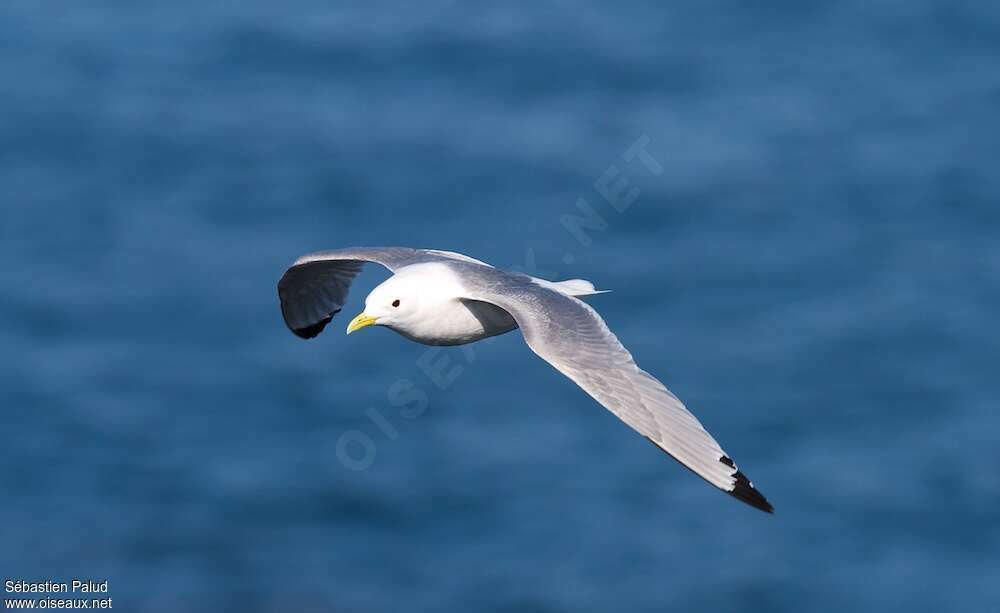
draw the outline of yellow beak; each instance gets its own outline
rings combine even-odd
[[[348,335],[357,330],[376,324],[378,318],[370,316],[362,312],[353,319],[349,324],[347,328],[347,333]]]

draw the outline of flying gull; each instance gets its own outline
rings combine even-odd
[[[367,261],[380,264],[395,274],[367,295],[364,311],[348,323],[347,334],[371,325],[385,326],[409,339],[426,345],[462,345],[520,328],[526,343],[535,353],[580,386],[590,396],[677,461],[713,485],[744,502],[769,513],[774,509],[679,399],[652,375],[639,368],[630,353],[610,330],[597,312],[579,298],[599,293],[590,282],[578,279],[553,282],[499,269],[465,255],[445,251],[396,247],[360,247],[311,253],[298,259],[279,280],[278,291],[284,320],[293,333],[305,339],[315,338],[344,306],[350,285]]]

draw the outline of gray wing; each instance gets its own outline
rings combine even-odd
[[[683,403],[658,380],[638,367],[630,353],[619,341],[596,311],[580,300],[518,280],[511,280],[505,283],[473,283],[472,298],[495,304],[510,313],[522,331],[526,342],[533,351],[569,378],[620,419],[705,480],[742,501],[767,512],[773,512],[773,508],[745,476]]]
[[[290,330],[302,338],[308,339],[317,336],[345,304],[351,283],[367,262],[378,263],[393,271],[405,266],[442,257],[423,250],[400,247],[359,247],[316,252],[298,258],[284,274],[278,284],[278,291],[283,317]]]

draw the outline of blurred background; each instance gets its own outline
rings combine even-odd
[[[1,576],[29,580],[107,579],[116,609],[128,611],[662,611],[984,611],[1000,602],[1000,493],[997,398],[1000,153],[1000,9],[987,3],[930,1],[597,3],[544,2],[509,9],[476,2],[335,5],[327,2],[7,2],[0,6],[0,182],[0,344]],[[346,323],[386,272],[371,266],[359,280],[344,313],[318,339],[304,343],[284,329],[274,285],[293,259],[310,250],[372,244],[444,248],[548,278],[582,277],[614,292],[590,300],[640,362],[685,400],[778,509],[769,517],[717,492],[653,448],[528,350],[517,332],[475,347],[431,352],[384,329],[344,337]],[[619,213],[594,186],[610,176],[633,201]],[[388,397],[395,384],[425,395],[417,411],[400,410]],[[642,142],[654,166],[625,152]],[[455,376],[439,386],[429,372],[444,367]]]

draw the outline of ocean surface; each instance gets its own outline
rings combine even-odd
[[[0,347],[0,580],[106,580],[116,611],[472,611],[983,612],[1000,608],[1000,332],[1000,8],[991,3],[914,0],[867,2],[539,2],[508,9],[489,3],[169,2],[6,2],[0,6]],[[359,278],[345,311],[313,342],[295,338],[282,323],[274,285],[288,265],[308,250],[375,244],[445,248],[550,279],[582,277],[614,292],[590,299],[640,363],[684,399],[777,509],[768,517],[713,489],[648,444],[528,350],[517,332],[468,348],[430,350],[379,328],[344,337],[343,328],[386,272],[372,266]],[[415,390],[422,401],[400,406],[392,391]]]

